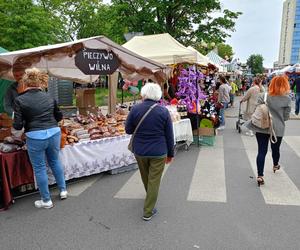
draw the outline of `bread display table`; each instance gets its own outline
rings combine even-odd
[[[0,197],[1,195],[0,202],[0,209],[7,209],[10,204],[12,203],[14,198],[12,193],[12,189],[16,188],[25,184],[29,184],[34,183],[33,171],[26,151],[20,150],[20,151],[9,153],[0,153]]]
[[[65,176],[66,180],[87,176],[119,168],[130,165],[136,163],[134,156],[127,148],[130,139],[130,135],[125,135],[121,136],[90,141],[84,142],[80,142],[72,146],[68,145],[60,151],[60,158],[62,162],[64,168]],[[55,183],[55,180],[49,168],[48,172],[49,180],[50,185]]]

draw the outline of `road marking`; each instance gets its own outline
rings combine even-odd
[[[195,168],[194,173],[190,187],[187,200],[190,201],[222,202],[223,203],[227,202],[225,176],[224,157],[223,136],[216,136],[216,145],[213,147],[202,147],[199,153]]]
[[[299,158],[300,156],[300,136],[287,136],[283,137],[284,141],[290,146],[297,155]]]
[[[69,184],[67,185],[68,195],[69,196],[71,196],[75,197],[80,195],[90,187],[100,178],[99,175],[94,175],[92,176],[86,177],[83,179],[77,182],[78,181]],[[54,189],[56,190],[52,193],[55,195],[58,195],[59,193],[58,189]]]
[[[119,199],[145,199],[145,197],[146,195],[144,186],[142,182],[139,170],[137,170],[123,186],[115,195],[114,198]],[[167,164],[163,171],[162,180],[169,166]]]
[[[264,173],[265,185],[261,186],[260,189],[266,204],[279,205],[289,205],[300,206],[300,191],[288,176],[283,168],[282,168],[274,174],[272,169],[273,165],[271,156],[270,152],[267,153],[265,164],[265,169]],[[254,146],[256,143],[255,138],[252,137],[242,136],[243,143],[249,160],[253,171],[256,176],[257,172],[256,160],[257,152],[257,144],[255,149]]]

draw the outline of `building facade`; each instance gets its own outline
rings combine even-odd
[[[281,66],[293,64],[299,62],[300,58],[300,0],[286,0],[283,5],[283,10],[281,30],[280,46],[279,59],[278,63],[280,67]]]

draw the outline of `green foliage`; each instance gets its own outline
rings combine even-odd
[[[223,43],[234,29],[236,20],[241,13],[222,9],[220,0],[203,0],[199,1],[191,0],[172,0],[168,1],[158,0],[112,0],[112,4],[104,4],[103,1],[95,0],[82,0],[78,1],[70,0],[0,0],[0,18],[1,28],[0,45],[10,50],[26,48],[66,41],[99,35],[105,35],[117,43],[121,43],[125,42],[124,33],[131,32],[144,32],[144,34],[154,34],[167,32],[186,45],[191,45],[197,48],[197,45],[203,41],[209,43],[213,42],[216,44]]]
[[[56,16],[51,14],[48,10],[44,9],[42,5],[34,4],[34,2],[30,0],[12,0],[8,1],[0,0],[0,24],[1,22],[0,31],[0,42],[1,46],[9,50],[15,50],[25,48],[29,48],[41,45],[45,45],[59,42],[65,40],[61,26],[61,20]]]
[[[167,1],[157,0],[151,0],[147,1],[141,0],[112,0],[113,5],[117,12],[118,16],[122,17],[124,22],[128,28],[128,32],[144,32],[144,34],[169,33],[176,39],[187,45],[195,45],[202,41],[220,43],[224,42],[226,38],[230,36],[229,31],[234,31],[235,21],[241,13],[228,10],[222,10],[220,0],[204,0],[200,1],[190,0]],[[218,12],[218,18],[214,13]]]
[[[255,75],[258,74],[262,74],[264,71],[263,63],[264,59],[262,56],[262,55],[257,54],[253,54],[248,58],[247,63],[248,67],[251,69],[251,73]]]
[[[217,46],[218,50],[218,52],[219,56],[227,60],[231,61],[231,58],[232,60],[234,54],[233,49],[230,45],[222,43]]]

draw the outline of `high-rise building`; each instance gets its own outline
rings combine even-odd
[[[280,48],[279,57],[279,63],[278,61],[279,66],[294,64],[300,62],[300,0],[286,0],[283,5],[283,10],[281,30]]]

